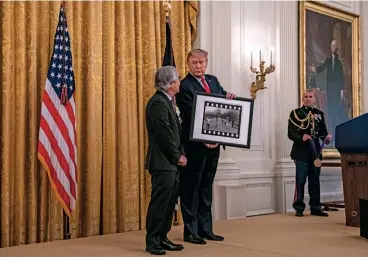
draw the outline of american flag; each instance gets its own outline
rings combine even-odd
[[[69,35],[64,4],[61,4],[58,23],[55,34],[53,52],[50,62],[45,88],[42,98],[42,102],[38,146],[38,157],[48,174],[50,183],[56,194],[59,201],[68,217],[74,209],[76,204],[77,184],[77,159],[76,136],[76,116],[75,93],[75,84]]]

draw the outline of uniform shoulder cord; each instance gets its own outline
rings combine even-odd
[[[304,119],[299,118],[295,110],[294,109],[293,114],[296,120],[297,120],[302,123],[299,125],[298,125],[293,121],[291,117],[289,117],[290,122],[297,127],[298,127],[298,131],[300,129],[304,130],[308,128],[310,124],[312,116],[311,110]],[[304,126],[304,122],[306,122],[307,120],[307,124],[308,125]],[[311,125],[314,127],[314,124]],[[313,121],[312,123],[314,123]]]

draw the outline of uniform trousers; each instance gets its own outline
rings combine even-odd
[[[309,203],[311,211],[318,211],[321,209],[320,196],[320,179],[319,181],[320,173],[320,167],[315,167],[312,159],[307,161],[303,160],[295,160],[296,170],[296,181],[294,199],[293,204],[293,208],[297,211],[303,212],[305,208],[304,197],[304,189],[306,181],[308,177],[308,191],[310,198]]]

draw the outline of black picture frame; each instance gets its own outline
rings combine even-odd
[[[254,99],[239,97],[229,100],[224,95],[210,94],[199,92],[195,92],[192,110],[190,133],[190,140],[205,143],[217,143],[222,145],[249,149],[251,144],[251,138],[254,104]]]

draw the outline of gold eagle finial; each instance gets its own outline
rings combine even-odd
[[[169,13],[171,9],[171,1],[163,1],[163,4],[165,12],[165,16],[168,17],[169,17]]]

